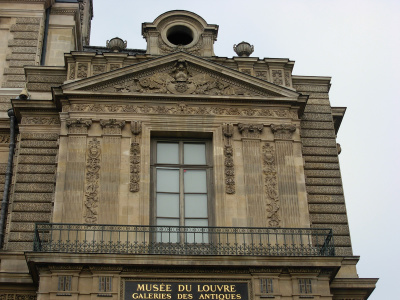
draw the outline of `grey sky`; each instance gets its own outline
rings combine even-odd
[[[342,147],[340,160],[354,254],[362,256],[357,269],[360,277],[380,277],[377,287],[370,300],[395,299],[398,290],[400,262],[400,239],[398,235],[400,212],[400,182],[399,178],[400,162],[400,121],[398,117],[400,110],[400,72],[400,1],[387,1],[349,0],[345,1],[313,0],[270,1],[264,0],[231,1],[219,0],[187,1],[169,0],[136,1],[128,0],[94,0],[91,45],[105,46],[107,40],[117,36],[127,41],[129,48],[145,49],[146,45],[141,35],[141,22],[151,22],[160,14],[170,10],[179,9],[193,11],[210,23],[219,25],[219,34],[215,46],[216,56],[233,57],[232,46],[244,40],[254,45],[255,51],[251,56],[288,58],[296,62],[293,74],[299,75],[332,76],[330,96],[332,106],[347,106],[347,111],[337,138]]]

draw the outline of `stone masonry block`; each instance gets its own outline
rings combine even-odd
[[[339,162],[337,156],[304,156],[304,159],[306,163],[308,162],[312,163],[310,162],[330,163],[337,163]]]
[[[309,208],[310,213],[346,213],[346,209],[344,204],[311,204],[310,203]]]
[[[20,68],[26,66],[32,66],[36,63],[33,61],[10,61],[9,63],[9,67],[13,67]]]
[[[334,245],[337,247],[351,247],[351,241],[349,236],[344,236],[334,235]]]
[[[328,185],[337,186],[341,186],[342,184],[341,178],[306,178],[306,185],[310,186],[311,185]]]
[[[23,75],[7,75],[7,81],[11,82],[12,81],[16,81],[18,82],[25,81],[25,76]]]
[[[325,92],[307,92],[308,96],[309,94],[309,99],[307,103],[308,103],[312,104],[313,103],[309,101],[311,100],[316,99],[329,99],[329,94]]]
[[[10,31],[13,32],[38,32],[40,28],[39,25],[25,24],[13,24],[12,26],[11,24]]]
[[[32,155],[26,156],[24,155],[19,157],[19,163],[26,164],[39,164],[37,165],[44,164],[55,164],[56,162],[56,157],[54,156],[36,156]]]
[[[307,104],[305,108],[305,112],[308,113],[318,113],[331,114],[331,107],[328,105],[313,105]]]
[[[345,214],[310,214],[310,219],[314,225],[319,223],[324,224],[332,224],[330,223],[337,224],[348,224],[347,217]],[[318,227],[318,225],[314,226],[317,227]]]
[[[37,193],[46,193],[46,192],[50,193],[54,192],[54,184],[52,183],[16,183],[15,186],[15,192]]]
[[[20,143],[20,148],[58,148],[58,146],[57,141],[42,141],[26,140],[22,140]]]
[[[330,139],[314,138],[302,138],[301,141],[302,139],[303,146],[322,147],[336,147],[336,139],[334,138]]]
[[[345,224],[314,224],[310,226],[312,227],[310,228],[319,228],[328,229],[332,229],[334,236],[339,235],[349,235],[349,226]]]
[[[34,238],[34,233],[32,232],[10,232],[9,235],[8,240],[11,242],[33,242]]]
[[[31,183],[29,182],[35,183],[33,182],[42,183],[54,183],[56,179],[56,175],[54,174],[22,174],[18,173],[16,177],[16,181],[19,183],[23,182],[26,183]]]
[[[16,211],[21,212],[51,212],[52,206],[52,204],[50,203],[25,203],[19,202],[13,204],[13,211],[16,212]]]
[[[50,220],[50,214],[46,214],[34,212],[13,212],[11,218],[12,222],[49,222]]]
[[[66,76],[63,75],[59,76],[45,76],[31,75],[29,76],[28,77],[28,81],[31,83],[35,82],[40,83],[56,83],[61,84],[66,80]]]
[[[332,129],[333,131],[334,127],[333,122],[324,122],[306,121],[301,121],[301,128],[304,129]]]
[[[351,256],[353,255],[352,248],[350,247],[335,247],[335,255],[338,256]]]
[[[303,147],[302,149],[303,155],[329,155],[334,156],[338,155],[337,152],[337,148],[335,147],[329,147],[331,148],[325,147]]]
[[[14,38],[17,39],[24,39],[33,40],[37,40],[39,36],[38,32],[15,32],[14,34]]]
[[[15,193],[13,197],[14,202],[19,202],[17,201],[24,202],[51,202],[53,199],[53,194],[51,193]]]
[[[24,69],[22,68],[5,68],[4,70],[4,74],[7,75],[24,75]]]
[[[37,50],[37,48],[35,47],[12,47],[12,50],[11,48],[12,53],[31,53],[36,54]]]
[[[21,60],[34,61],[36,56],[35,54],[29,54],[24,53],[20,54],[10,54],[6,56],[6,59],[9,60]]]
[[[307,178],[318,177],[341,177],[340,171],[338,170],[305,170],[305,174]]]
[[[21,88],[25,87],[25,83],[23,82],[3,82],[1,86],[3,87],[1,88]]]
[[[17,17],[16,24],[40,24],[41,18],[35,17],[19,17],[18,19]]]
[[[326,138],[336,138],[336,136],[334,130],[318,130],[302,129],[301,132],[301,137],[303,138],[307,137]]]
[[[331,114],[326,114],[308,113],[304,113],[302,117],[301,116],[301,120],[310,121],[326,121],[333,122],[333,120]]]
[[[19,165],[18,168],[18,174],[24,173],[28,173],[33,174],[31,173],[37,174],[35,173],[46,174],[54,174],[56,169],[56,166],[54,165]]]
[[[31,40],[19,39],[15,39],[10,41],[9,41],[8,45],[9,47],[16,46],[33,47],[37,47],[38,41],[36,40]]]
[[[25,251],[32,250],[33,246],[32,242],[8,242],[6,246],[7,251],[8,250],[21,251]]]
[[[57,86],[61,84],[55,83],[28,83],[27,86],[28,90],[33,91],[41,91],[43,92],[51,90],[51,88]]]
[[[332,170],[339,170],[339,164],[320,163],[307,163],[307,161],[304,165],[304,169],[313,170],[325,170],[323,169]]]
[[[52,156],[57,155],[58,151],[58,149],[49,149],[31,148],[21,148],[19,153],[21,154],[32,155],[45,155]]]
[[[22,133],[21,136],[21,140],[32,140],[49,141],[57,141],[59,136],[58,134],[50,133]]]
[[[306,186],[306,189],[309,194],[340,194],[338,195],[343,194],[343,188],[340,186]]]
[[[15,232],[30,231],[34,231],[35,227],[35,223],[25,223],[19,222],[17,223],[11,223],[10,230]]]
[[[307,196],[309,204],[310,203],[343,203],[345,202],[344,197],[343,195],[324,195],[312,194],[314,195],[309,195]]]

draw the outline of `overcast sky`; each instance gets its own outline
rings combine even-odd
[[[346,106],[347,110],[337,138],[342,147],[340,161],[354,254],[362,256],[357,266],[360,278],[380,277],[377,287],[369,300],[396,299],[399,284],[400,254],[399,220],[400,216],[400,182],[399,178],[400,162],[400,123],[399,119],[400,103],[400,1],[377,1],[360,0],[330,1],[326,0],[310,1],[294,0],[290,1],[244,0],[239,1],[211,0],[194,1],[162,0],[143,1],[121,0],[94,0],[94,16],[92,27],[91,45],[105,46],[107,40],[117,36],[127,41],[128,48],[145,49],[147,45],[141,35],[141,22],[151,22],[159,15],[169,10],[180,9],[192,11],[203,17],[209,24],[219,24],[218,39],[215,44],[215,52],[217,56],[233,57],[232,46],[244,40],[254,45],[255,50],[252,56],[258,57],[287,58],[295,61],[294,75],[332,76],[330,96],[332,106]]]

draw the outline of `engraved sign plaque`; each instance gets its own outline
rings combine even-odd
[[[188,282],[152,281],[134,281],[126,280],[124,287],[124,300],[248,300],[248,284],[244,282],[222,282],[218,281],[214,282],[192,281]]]

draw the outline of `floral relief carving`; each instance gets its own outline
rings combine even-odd
[[[125,121],[123,120],[110,119],[108,120],[100,120],[100,125],[103,129],[104,134],[121,134],[122,127],[123,128],[125,125]]]
[[[8,134],[0,134],[0,143],[10,143],[10,135]]]
[[[138,192],[140,189],[140,164],[141,160],[140,153],[140,143],[138,142],[142,129],[142,123],[139,121],[131,121],[131,131],[134,136],[134,142],[131,143],[130,152],[130,192]]]
[[[101,152],[100,147],[100,142],[94,137],[89,143],[89,147],[87,152],[86,177],[85,199],[84,202],[85,209],[84,213],[84,217],[85,223],[90,223],[92,224],[97,222],[97,210],[99,198],[98,191],[99,187],[100,167],[100,156]]]
[[[68,127],[69,131],[69,133],[87,133],[89,127],[91,126],[92,122],[90,119],[85,119],[79,118],[77,119],[67,119],[66,122],[66,126]]]
[[[263,124],[247,124],[239,123],[238,126],[239,131],[242,135],[243,137],[252,138],[259,138],[261,133],[263,129]]]
[[[222,128],[223,134],[225,137],[224,154],[225,158],[224,162],[225,168],[225,189],[227,194],[234,194],[235,192],[235,178],[234,165],[233,152],[233,148],[231,144],[231,140],[230,140],[233,135],[233,125],[231,124],[223,124]]]
[[[293,134],[296,130],[296,126],[292,124],[283,124],[277,125],[271,124],[271,130],[273,133],[275,138],[282,139],[292,139]]]
[[[265,187],[267,199],[267,209],[268,225],[272,227],[279,227],[280,225],[279,209],[280,209],[278,192],[277,173],[276,168],[275,149],[271,144],[267,143],[263,147],[263,172],[265,176]]]
[[[93,65],[93,75],[98,75],[96,74],[104,73],[105,71],[105,65],[100,65],[100,64],[98,65]]]
[[[74,63],[70,63],[69,66],[69,80],[74,80],[75,78],[75,70],[76,64]]]
[[[286,87],[290,87],[291,83],[290,85],[290,73],[289,71],[285,71],[284,76],[285,81],[285,85]]]

